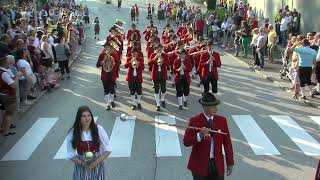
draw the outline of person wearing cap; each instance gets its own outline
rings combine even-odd
[[[100,30],[99,19],[97,16],[93,22],[94,26],[95,37],[94,38],[95,40],[97,35],[98,37],[97,39],[99,40],[99,34]]]
[[[156,48],[160,42],[161,41],[156,39],[151,41],[150,40],[150,45],[146,47],[148,48],[146,50],[148,59],[150,58],[153,53],[155,53]],[[151,70],[151,65],[150,67],[150,72]]]
[[[150,26],[146,27],[146,28],[143,32],[145,40],[148,41],[149,41],[149,39],[152,33],[153,33],[157,36],[158,36],[158,32],[157,27],[156,28],[153,24],[153,22],[151,19],[150,24]]]
[[[154,92],[156,103],[156,110],[160,112],[160,101],[163,108],[165,108],[166,87],[166,81],[168,77],[167,72],[168,60],[168,56],[167,54],[163,52],[163,48],[161,44],[157,44],[159,45],[156,48],[156,52],[151,55],[149,59],[148,63],[151,68],[151,79],[154,83]],[[160,98],[161,95],[161,100]]]
[[[132,50],[136,48],[137,49],[139,50],[139,56],[141,52],[143,58],[143,53],[141,51],[141,43],[137,41],[131,41],[129,47],[128,45],[127,50],[126,57],[130,57],[132,54]]]
[[[170,25],[168,23],[165,27],[165,28],[162,32],[162,37],[161,35],[162,39],[162,43],[165,44],[167,44],[164,42],[166,42],[170,32],[172,30]]]
[[[129,57],[128,56],[124,67],[128,69],[126,77],[126,81],[128,81],[128,84],[132,101],[132,110],[136,110],[137,106],[139,108],[137,109],[142,109],[141,102],[142,88],[142,84],[143,80],[142,75],[144,68],[144,63],[143,56],[139,56],[139,49],[133,47],[132,52],[132,56]]]
[[[131,27],[133,28],[131,29],[129,29],[127,33],[126,40],[127,38],[128,42],[129,44],[132,38],[132,35],[135,34],[136,38],[136,39],[140,41],[141,38],[140,31],[136,29],[136,24],[132,23]]]
[[[221,62],[219,53],[213,51],[213,41],[209,40],[206,47],[205,48],[206,51],[202,52],[200,56],[200,61],[198,69],[200,75],[201,83],[204,87],[204,92],[209,92],[210,86],[211,83],[212,93],[217,93],[218,91],[218,86],[217,88],[218,82],[218,67],[221,67]]]
[[[184,36],[183,40],[184,38],[184,42],[188,45],[191,45],[192,44],[191,42],[195,42],[196,40],[196,35],[194,30],[190,27],[189,29],[188,27],[188,33]],[[192,43],[194,44],[196,43]]]
[[[187,107],[187,103],[188,97],[190,90],[190,81],[191,83],[190,74],[192,67],[191,62],[187,55],[187,51],[184,49],[178,51],[179,55],[179,56],[174,59],[173,68],[174,74],[174,78],[176,89],[176,93],[178,100],[179,110],[183,110],[182,103],[183,101],[184,103],[184,107]]]
[[[233,148],[227,121],[225,117],[218,115],[218,106],[220,102],[212,93],[206,92],[199,101],[204,111],[194,116],[189,119],[189,126],[194,127],[201,128],[201,131],[189,128],[185,132],[183,142],[186,147],[192,147],[192,149],[188,164],[188,168],[191,172],[194,180],[202,180],[206,179],[215,180],[223,180],[225,173],[225,168],[224,161],[226,161],[226,174],[227,176],[231,175],[234,165]],[[209,131],[211,130],[218,131],[215,133]],[[223,155],[223,150],[224,148],[225,155]]]
[[[107,41],[111,42],[111,41],[115,43],[118,47],[119,48],[115,50],[118,52],[120,58],[122,55],[123,42],[122,35],[118,34],[117,35],[116,27],[112,26],[114,27],[111,27],[109,31],[111,33],[107,36],[106,40],[107,38]]]
[[[101,79],[103,84],[104,90],[104,95],[105,95],[104,99],[106,102],[106,110],[110,110],[110,104],[114,109],[115,105],[114,101],[115,89],[115,85],[117,77],[118,70],[120,66],[120,60],[119,53],[115,50],[110,41],[107,40],[102,51],[100,53],[98,60],[95,67],[100,68],[101,66]]]
[[[183,21],[182,25],[179,26],[177,30],[177,33],[178,37],[183,38],[188,32],[187,27]]]
[[[197,53],[202,50],[203,50],[203,47],[206,46],[206,42],[205,44],[202,36],[198,40],[198,45],[192,47],[188,50],[188,54],[191,59],[193,70],[192,69],[193,74],[192,75],[195,79],[197,83],[197,86],[202,88],[202,86],[200,84],[200,78],[198,69],[200,61],[201,53]],[[201,89],[201,92],[203,92],[203,89]]]

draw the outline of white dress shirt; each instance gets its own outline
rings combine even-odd
[[[210,152],[210,159],[214,158],[214,144],[213,137],[209,138],[211,139]],[[214,117],[214,116],[211,117],[207,116],[204,112],[203,114],[206,118],[209,123],[209,119],[212,119],[213,121]],[[197,141],[200,142],[201,142],[202,138],[200,136],[200,132],[198,132],[197,135]]]

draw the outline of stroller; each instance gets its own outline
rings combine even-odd
[[[290,64],[289,60],[290,60],[289,58],[291,54],[292,56],[292,52],[288,52],[288,49],[287,49],[283,52],[281,52],[282,60],[282,68],[279,73],[280,79],[284,79],[282,78],[285,77],[291,79],[290,70]]]

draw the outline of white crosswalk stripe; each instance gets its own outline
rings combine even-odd
[[[59,118],[39,118],[31,127],[6,154],[2,157],[1,161],[7,161],[28,160],[39,145],[45,138],[54,125],[58,122]],[[250,115],[232,115],[233,120],[239,128],[245,139],[255,155],[282,155],[264,132],[262,126],[257,124],[255,119]],[[320,155],[320,144],[290,117],[285,115],[277,115],[275,116],[270,116],[274,123],[282,129],[284,136],[287,136],[296,144],[300,151],[309,156]],[[135,117],[129,117],[127,120],[123,121],[117,116],[110,137],[110,144],[112,148],[112,153],[110,157],[114,158],[123,157],[131,157],[132,148],[135,132]],[[185,147],[180,142],[178,132],[177,128],[172,126],[155,124],[154,129],[154,143],[156,147],[155,152],[157,157],[178,157],[182,156],[182,151]],[[65,138],[61,146],[56,149],[56,153],[53,159],[66,159],[67,149],[67,138]],[[175,116],[155,116],[155,122],[172,124],[172,125],[176,124]],[[316,124],[320,125],[320,116],[309,116]],[[99,117],[94,117],[96,123]]]
[[[157,157],[176,156],[182,156],[181,151],[177,129],[176,127],[166,125],[162,125],[156,124],[155,127],[155,133],[156,153]],[[173,116],[156,116],[154,121],[161,123],[166,123],[174,125],[176,124],[175,117]]]
[[[67,137],[66,137],[63,143],[60,147],[54,158],[55,159],[66,159],[67,151]],[[94,120],[96,123],[98,119],[97,115],[95,118],[94,116]]]
[[[130,157],[131,155],[131,151],[134,133],[135,121],[135,117],[130,117],[124,121],[119,118],[121,117],[117,116],[116,119],[112,132],[110,140],[110,145],[112,149],[112,152],[110,157]]]
[[[246,139],[248,143],[248,144],[252,149],[256,155],[280,155],[280,153],[277,149],[272,143],[255,121],[250,115],[233,115],[232,117]]]
[[[283,115],[272,115],[274,116],[270,116],[272,120],[278,124],[278,125],[290,138],[306,155],[312,156],[316,156],[320,155],[320,144],[310,135],[291,118],[291,117]]]
[[[2,161],[26,160],[31,156],[33,152],[38,146],[42,141],[50,130],[55,124],[59,119],[60,118],[39,118],[26,133],[10,150],[1,160]]]

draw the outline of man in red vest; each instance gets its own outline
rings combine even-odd
[[[17,103],[16,94],[16,83],[22,75],[23,74],[19,71],[15,77],[13,75],[9,68],[9,64],[8,60],[6,56],[2,56],[4,57],[0,57],[0,103],[3,107],[5,112],[1,127],[3,128],[1,129],[0,127],[0,134],[1,132],[0,138],[16,134],[14,133],[16,132],[9,132],[10,127],[12,120],[12,118],[16,110],[16,101]]]
[[[189,159],[188,168],[192,173],[194,180],[223,180],[225,172],[224,166],[224,162],[226,159],[227,168],[226,172],[227,176],[231,175],[233,168],[234,164],[233,151],[229,130],[226,118],[217,114],[217,107],[220,103],[211,92],[206,92],[199,101],[203,108],[203,112],[196,115],[192,117],[189,121],[189,126],[194,127],[201,128],[201,131],[189,128],[185,132],[183,142],[186,147],[192,146],[192,151]],[[223,147],[225,152],[225,157],[222,151]]]

